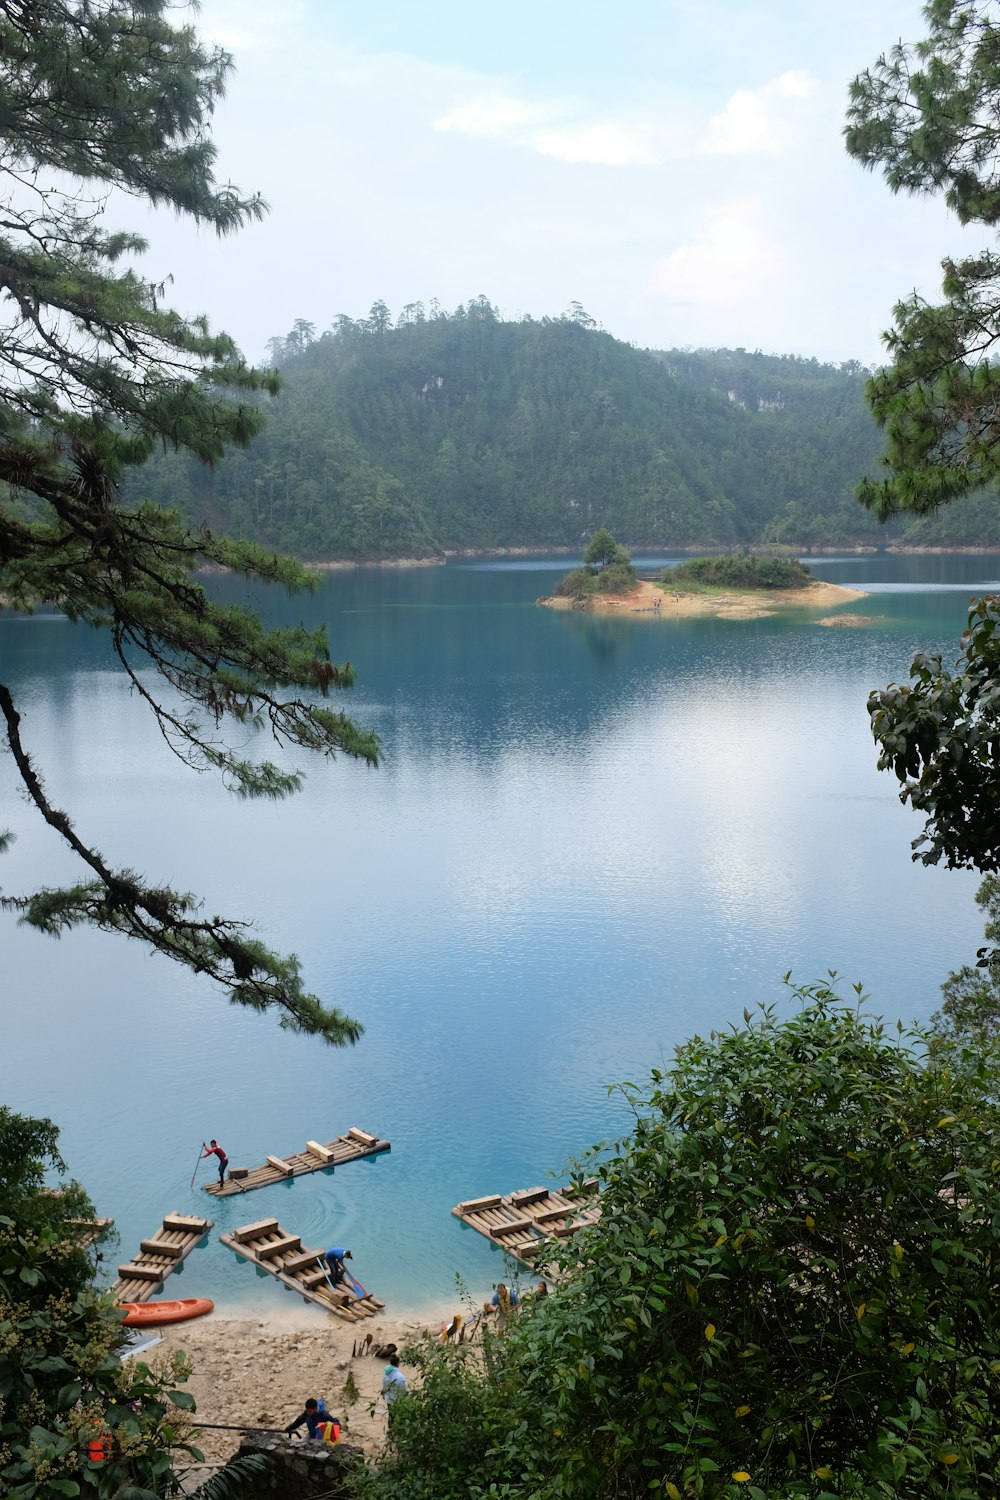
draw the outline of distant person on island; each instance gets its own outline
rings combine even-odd
[[[290,1436],[304,1424],[306,1425],[309,1439],[321,1440],[323,1435],[319,1430],[321,1426],[331,1420],[336,1422],[336,1418],[331,1418],[326,1409],[325,1401],[310,1398],[305,1401],[303,1412],[285,1428],[285,1433]]]
[[[341,1247],[335,1247],[327,1250],[323,1257],[329,1268],[334,1286],[348,1282],[348,1273],[344,1263],[346,1259],[353,1258],[351,1250]]]
[[[214,1155],[218,1158],[219,1186],[223,1186],[225,1179],[225,1173],[228,1166],[228,1158],[224,1150],[218,1144],[216,1140],[212,1139],[208,1148],[203,1141],[202,1159]]]
[[[398,1354],[394,1354],[390,1356],[383,1375],[382,1386],[382,1395],[386,1404],[389,1421],[392,1421],[394,1403],[400,1395],[405,1394],[407,1389],[407,1384],[405,1376],[399,1367],[400,1361]]]

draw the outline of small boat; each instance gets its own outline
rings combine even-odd
[[[214,1304],[212,1300],[203,1298],[161,1301],[157,1303],[144,1303],[125,1302],[118,1305],[127,1314],[123,1320],[126,1327],[151,1326],[179,1322],[205,1315],[213,1310]]]

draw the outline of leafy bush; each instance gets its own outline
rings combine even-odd
[[[674,588],[693,583],[698,586],[764,590],[801,588],[814,581],[810,569],[793,558],[734,554],[692,559],[676,566],[662,570],[660,581]]]
[[[554,592],[557,596],[566,597],[583,597],[591,595],[597,591],[597,577],[588,567],[581,567],[573,570],[562,578],[555,586]]]
[[[387,1473],[401,1481],[395,1493],[517,1500],[638,1500],[642,1497],[778,1500],[889,1496],[910,1500],[969,1500],[999,1492],[995,1407],[1000,1355],[1000,1312],[995,1292],[1000,1226],[995,1210],[999,1108],[990,1096],[988,1069],[946,1052],[921,1062],[926,1035],[889,1038],[823,986],[800,990],[801,1012],[784,1022],[765,1009],[754,1025],[680,1047],[672,1069],[654,1072],[648,1088],[622,1085],[637,1118],[629,1139],[579,1165],[602,1181],[602,1219],[562,1248],[559,1291],[526,1311],[484,1363],[411,1394]],[[422,1489],[407,1489],[401,1465],[420,1461]],[[446,1461],[435,1489],[437,1454]]]
[[[636,584],[636,575],[626,552],[626,561],[617,560],[612,562],[597,575],[597,588],[599,592],[615,594],[629,592]]]
[[[186,1442],[187,1412],[195,1407],[191,1395],[172,1388],[189,1373],[181,1353],[149,1365],[136,1361],[123,1364],[118,1356],[125,1342],[120,1314],[89,1289],[76,1290],[77,1252],[51,1230],[18,1232],[12,1220],[0,1217],[0,1492],[9,1500],[53,1500],[80,1495],[113,1496],[132,1485],[159,1495],[174,1488],[171,1448],[197,1453]],[[88,1441],[107,1440],[107,1455],[95,1463],[88,1455]]]

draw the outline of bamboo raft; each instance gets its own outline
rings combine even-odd
[[[116,1302],[144,1302],[161,1289],[164,1281],[196,1247],[214,1225],[212,1220],[172,1212],[164,1217],[161,1227],[151,1239],[141,1241],[140,1249],[132,1261],[119,1267],[119,1278],[110,1289]]]
[[[371,1156],[390,1149],[390,1142],[352,1126],[347,1132],[324,1145],[314,1141],[307,1141],[305,1150],[285,1157],[268,1156],[265,1163],[252,1169],[231,1168],[224,1183],[213,1182],[203,1186],[203,1191],[220,1198],[261,1188],[302,1175],[335,1167],[349,1161]]]
[[[262,1270],[276,1277],[283,1285],[344,1320],[354,1322],[376,1315],[386,1304],[369,1294],[361,1296],[342,1283],[333,1288],[320,1250],[304,1249],[299,1236],[288,1234],[274,1217],[244,1226],[219,1236],[224,1245]]]
[[[70,1218],[65,1221],[65,1226],[72,1234],[74,1240],[80,1248],[89,1248],[110,1232],[114,1225],[114,1219],[105,1217],[91,1219],[79,1218]]]
[[[599,1219],[601,1210],[597,1194],[597,1179],[589,1179],[578,1186],[552,1190],[542,1187],[524,1189],[505,1195],[492,1195],[459,1203],[452,1211],[454,1215],[490,1240],[511,1257],[528,1265],[555,1240],[571,1235],[580,1228]]]

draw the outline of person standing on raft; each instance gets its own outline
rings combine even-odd
[[[225,1179],[225,1173],[228,1166],[228,1158],[224,1150],[218,1144],[214,1137],[207,1148],[203,1140],[203,1148],[202,1158],[214,1155],[218,1157],[219,1185],[223,1186]]]
[[[323,1258],[326,1262],[331,1274],[331,1278],[334,1286],[348,1281],[348,1274],[344,1263],[346,1259],[353,1258],[351,1250],[341,1247],[334,1247],[326,1250]]]

